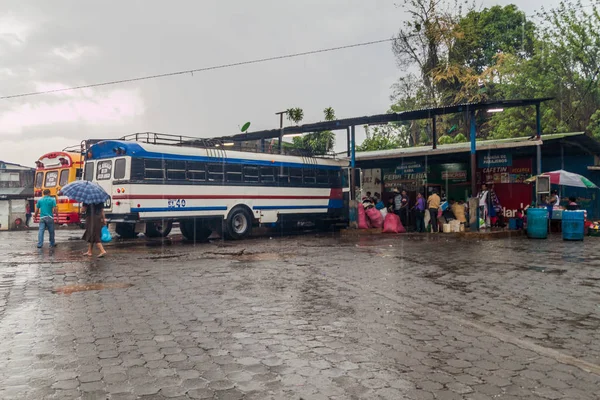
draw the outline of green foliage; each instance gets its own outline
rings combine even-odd
[[[406,127],[389,124],[390,125],[378,126],[372,128],[368,126],[364,127],[366,135],[366,139],[360,145],[356,147],[356,151],[371,151],[392,149],[406,147],[409,145],[409,133]]]
[[[442,145],[446,144],[450,144],[454,143],[454,139],[452,136],[448,135],[444,135],[438,138],[438,144]]]
[[[304,116],[304,112],[302,108],[290,108],[286,110],[287,120],[297,125],[298,124],[303,120]]]
[[[580,0],[564,0],[554,9],[541,11],[537,25],[514,5],[496,6],[478,11],[469,6],[465,15],[453,0],[410,0],[405,4],[410,20],[403,24],[393,49],[400,68],[418,70],[418,75],[409,73],[399,79],[393,90],[391,112],[467,102],[476,102],[494,99],[511,99],[541,97],[554,97],[553,101],[542,104],[542,132],[587,131],[600,138],[600,13],[597,5],[582,4]],[[489,114],[482,112],[477,114],[478,138],[506,138],[533,135],[536,127],[534,109],[530,108],[506,109],[503,113]],[[414,144],[431,142],[429,121],[415,121],[407,124]],[[447,127],[457,125],[457,131],[467,132],[465,115],[450,115],[438,119],[439,132],[447,132]]]
[[[315,132],[293,138],[293,144],[295,148],[300,149],[307,150],[314,154],[319,155],[326,154],[333,150],[335,143],[335,134],[331,131],[324,131],[320,132]],[[325,121],[332,121],[336,119],[335,112],[332,107],[328,107],[323,110]],[[290,115],[288,109],[288,117]]]
[[[517,54],[521,57],[526,58],[532,57],[534,50],[535,24],[531,21],[527,21],[525,13],[519,10],[516,5],[512,4],[504,7],[498,5],[478,11],[471,11],[459,20],[455,30],[456,41],[450,52],[449,56],[450,62],[470,68],[476,73],[480,74],[496,63],[495,58],[499,52],[513,54]]]
[[[457,143],[467,142],[468,140],[468,139],[464,134],[460,133],[454,137],[454,142]]]

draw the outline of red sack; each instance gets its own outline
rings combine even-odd
[[[371,227],[376,228],[382,228],[383,226],[383,217],[380,211],[373,207],[366,210],[366,214],[370,222]]]
[[[368,220],[365,213],[364,207],[360,202],[358,205],[358,228],[361,229],[369,229],[370,227]]]
[[[393,213],[388,213],[385,218],[383,226],[383,233],[405,233],[406,231],[402,224],[399,216]]]

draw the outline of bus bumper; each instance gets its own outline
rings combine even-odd
[[[58,221],[54,221],[60,225],[67,224],[67,225],[72,224],[79,224],[81,223],[81,219],[79,213],[75,212],[72,212],[68,213],[59,213],[58,216]],[[36,223],[40,223],[40,219],[38,215],[37,217],[34,217],[34,222]]]

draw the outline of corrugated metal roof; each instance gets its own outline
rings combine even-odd
[[[436,149],[432,149],[431,145],[401,148],[397,149],[384,150],[361,152],[356,152],[356,160],[359,161],[407,157],[411,157],[425,155],[431,156],[435,155],[457,153],[470,151],[470,142],[464,142],[450,144],[438,145]],[[534,146],[538,145],[540,141],[534,140],[530,140],[526,137],[514,138],[477,141],[477,150],[480,151],[507,148]],[[542,135],[542,142],[546,141],[555,140],[571,137],[584,135],[584,132],[575,132],[573,133],[566,133]]]
[[[17,164],[11,163],[4,161],[0,160],[0,166],[6,165],[6,170],[34,170],[34,168],[24,166]],[[0,169],[4,169],[5,168],[0,168]]]

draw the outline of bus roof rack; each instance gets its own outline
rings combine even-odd
[[[215,147],[219,147],[224,144],[220,139],[210,139],[169,134],[150,132],[143,132],[141,133],[136,133],[123,136],[119,140],[133,141],[147,143],[149,144],[162,145],[185,146],[206,148]]]

